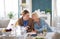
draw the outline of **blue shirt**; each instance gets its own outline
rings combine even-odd
[[[42,32],[45,27],[47,30],[47,32],[52,32],[52,31],[47,23],[42,19],[41,18],[39,24],[41,25],[38,25],[35,21],[34,24],[34,29],[40,32]]]
[[[28,20],[23,20],[24,27],[28,26]]]

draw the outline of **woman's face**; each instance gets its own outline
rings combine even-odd
[[[23,19],[27,20],[31,17],[29,17],[29,13],[28,13],[24,15],[23,18]]]
[[[39,22],[39,19],[37,15],[32,15],[32,19],[36,22]]]
[[[37,16],[36,15],[32,15],[32,19],[35,20],[37,19]]]

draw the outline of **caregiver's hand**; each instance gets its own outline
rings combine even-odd
[[[29,26],[26,26],[25,29],[28,30]]]

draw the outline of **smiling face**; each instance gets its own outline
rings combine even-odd
[[[34,20],[38,17],[36,15],[32,15],[32,19]]]
[[[29,20],[30,16],[29,18],[29,12],[26,10],[24,10],[23,13],[23,20]]]
[[[33,15],[32,13],[32,19],[34,20],[38,18],[38,16],[35,12]]]
[[[30,16],[29,18],[29,13],[28,13],[23,16],[23,20],[29,20]]]
[[[39,21],[39,18],[37,14],[35,13],[33,14],[32,15],[32,19],[35,21]]]

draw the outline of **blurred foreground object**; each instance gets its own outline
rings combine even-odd
[[[52,38],[53,39],[60,39],[60,33],[58,33],[56,32]]]

